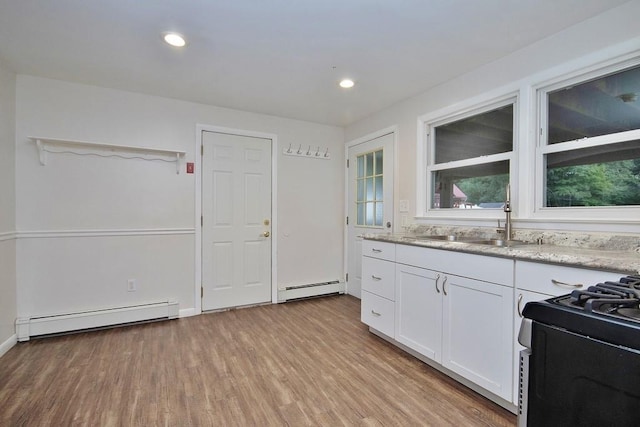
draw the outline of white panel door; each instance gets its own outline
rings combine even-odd
[[[202,285],[203,289],[202,310],[210,310],[269,302],[271,298],[271,244],[270,240],[271,220],[271,140],[262,138],[213,132],[203,132],[202,184]]]
[[[391,230],[393,219],[394,139],[394,133],[389,133],[371,140],[349,147],[348,152],[349,166],[347,176],[348,181],[347,186],[348,217],[347,234],[347,270],[348,276],[347,293],[360,298],[361,286],[362,234],[370,234],[385,233]]]

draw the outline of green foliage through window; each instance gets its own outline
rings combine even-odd
[[[587,206],[607,206],[640,205],[640,159],[604,163],[561,167],[547,170],[547,206],[552,207]]]

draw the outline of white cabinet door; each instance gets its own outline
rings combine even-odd
[[[442,274],[433,271],[400,264],[396,265],[395,339],[410,348],[438,362],[441,362],[442,336],[442,294],[439,282]]]
[[[451,275],[446,275],[443,279],[443,365],[449,369],[508,401],[512,401],[513,357],[513,318],[512,314],[513,300],[513,288]]]

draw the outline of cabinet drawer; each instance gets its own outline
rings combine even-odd
[[[515,284],[517,288],[554,296],[566,294],[576,289],[581,289],[585,290],[590,286],[604,281],[611,280],[616,281],[627,274],[621,273],[616,273],[562,266],[522,261],[516,261],[515,266]]]
[[[395,315],[394,308],[394,302],[387,299],[363,290],[361,297],[361,321],[371,327],[392,338],[394,338],[394,319]]]
[[[395,248],[397,246],[393,243],[384,242],[380,242],[373,240],[368,240],[364,239],[362,245],[362,255],[390,261],[395,261]]]
[[[367,257],[362,257],[362,289],[392,301],[395,301],[395,263],[388,261]]]
[[[396,262],[400,263],[470,278],[478,280],[510,286],[513,286],[513,260],[509,259],[475,254],[429,248],[425,248],[399,244],[396,249]]]

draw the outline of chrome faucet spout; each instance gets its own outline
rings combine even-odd
[[[505,240],[511,240],[513,237],[513,233],[511,220],[511,216],[512,208],[511,210],[510,191],[509,184],[507,187],[507,197],[504,206],[505,217],[504,232]]]

